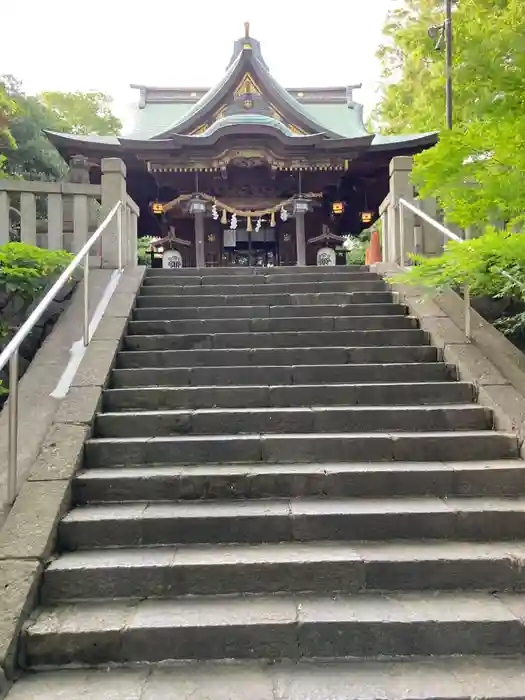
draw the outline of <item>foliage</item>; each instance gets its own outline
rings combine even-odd
[[[122,126],[110,110],[111,99],[102,93],[68,93],[46,92],[36,96],[29,96],[24,93],[21,83],[12,76],[8,75],[0,77],[0,165],[0,175],[31,180],[56,180],[63,179],[67,173],[67,165],[57,151],[44,134],[45,130],[70,132],[78,134],[108,134],[117,133]],[[2,144],[2,95],[10,103],[9,131],[12,140]]]
[[[437,147],[416,157],[414,181],[422,196],[437,196],[448,220],[462,227],[478,226],[482,231],[487,222],[498,220],[517,223],[523,220],[523,195],[525,179],[525,52],[522,45],[525,32],[525,6],[522,0],[460,0],[453,11],[454,43],[453,83],[454,87],[454,130],[442,130]],[[382,99],[374,115],[376,123],[386,132],[426,131],[440,129],[444,124],[445,51],[436,51],[435,43],[428,35],[428,26],[443,23],[443,2],[439,0],[405,0],[402,8],[391,12],[384,30],[387,40],[378,53],[384,67]]]
[[[33,301],[44,290],[49,278],[64,270],[72,258],[70,254],[64,251],[52,251],[21,243],[10,243],[0,247],[0,292],[7,302],[12,295],[16,295],[27,301]]]
[[[44,105],[53,117],[55,124],[53,130],[81,135],[103,135],[118,134],[123,126],[120,120],[112,114],[111,109],[112,97],[101,92],[90,92],[86,93],[78,92],[69,93],[59,92],[43,92],[38,95],[39,101]]]
[[[451,241],[446,245],[442,256],[426,258],[416,255],[411,256],[415,266],[409,271],[395,276],[392,281],[415,286],[427,287],[440,290],[468,285],[472,296],[488,296],[496,298],[509,297],[525,300],[525,238],[523,234],[497,230],[491,226],[486,233],[478,238],[463,242]],[[515,335],[525,329],[525,313],[520,313],[514,316],[499,320],[495,325],[509,335]]]
[[[0,324],[0,350],[17,327],[12,322],[26,312],[29,307],[42,293],[51,278],[57,275],[65,269],[73,257],[65,251],[52,251],[21,243],[10,243],[0,247]],[[0,407],[8,392],[0,380]],[[20,301],[24,302],[20,307]]]
[[[138,249],[137,253],[138,259],[138,264],[141,265],[147,266],[151,264],[151,257],[145,252],[150,248],[152,240],[155,240],[155,237],[149,236],[145,236],[138,239]]]

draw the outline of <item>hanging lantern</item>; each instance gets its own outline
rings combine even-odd
[[[158,202],[153,202],[151,205],[151,210],[153,214],[158,215],[162,215],[164,212],[164,207],[162,203]]]
[[[361,222],[364,223],[371,223],[373,219],[373,212],[369,211],[364,211],[360,213]]]
[[[340,215],[343,214],[344,210],[344,203],[341,201],[337,201],[332,203],[332,213],[336,215]]]

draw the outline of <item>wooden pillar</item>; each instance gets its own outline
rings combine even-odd
[[[190,200],[189,209],[190,213],[194,215],[195,247],[195,252],[196,268],[205,268],[205,252],[204,245],[205,233],[204,216],[205,218],[206,205],[205,201],[196,196]]]
[[[308,210],[309,201],[305,199],[299,198],[294,201],[294,212],[296,223],[296,250],[297,266],[306,266],[306,244],[305,221],[305,216]]]

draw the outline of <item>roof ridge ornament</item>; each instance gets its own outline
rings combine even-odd
[[[250,22],[246,21],[245,23],[244,21],[244,29],[245,31],[244,38],[247,39],[250,37]]]
[[[352,107],[356,104],[355,103],[353,96],[353,91],[357,89],[361,89],[362,87],[362,83],[357,83],[359,84],[351,84],[346,86],[346,99],[347,105],[348,107]]]

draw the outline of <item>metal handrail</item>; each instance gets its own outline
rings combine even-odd
[[[7,486],[7,505],[13,505],[17,493],[18,461],[18,430],[19,348],[59,292],[70,278],[73,272],[84,262],[83,269],[83,331],[82,338],[85,348],[91,340],[89,330],[89,253],[92,247],[98,240],[116,215],[117,219],[118,253],[118,270],[122,271],[123,240],[122,219],[124,203],[119,201],[112,209],[100,225],[52,286],[4,349],[0,354],[0,371],[9,363],[8,436],[8,463]]]
[[[453,232],[421,210],[403,198],[398,198],[399,205],[407,209],[420,218],[425,221],[451,240],[463,243],[469,238],[462,238]],[[465,328],[464,332],[467,339],[471,340],[472,335],[471,320],[471,315],[470,292],[469,285],[465,284],[463,290],[464,318]],[[400,220],[401,258],[401,265],[404,266],[404,229],[403,218],[401,215]]]

